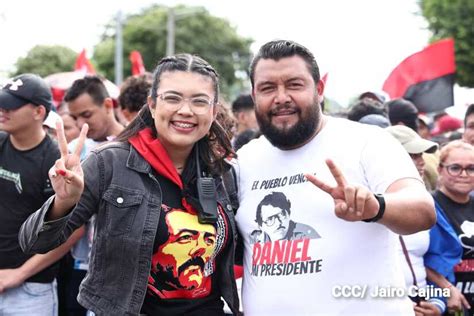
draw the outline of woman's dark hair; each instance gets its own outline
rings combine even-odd
[[[215,175],[220,175],[229,169],[229,164],[224,161],[228,158],[235,157],[235,153],[232,148],[228,135],[219,121],[219,115],[211,125],[209,133],[204,137],[198,141],[200,163],[202,171]],[[214,85],[215,96],[214,98],[215,106],[218,106],[219,95],[218,76],[217,72],[204,60],[198,56],[187,54],[177,54],[177,55],[165,57],[159,62],[153,73],[153,83],[150,92],[150,97],[156,102],[157,96],[157,92],[160,82],[161,75],[166,72],[172,72],[179,71],[196,73],[211,78]],[[130,138],[135,136],[142,130],[146,128],[151,128],[154,137],[157,137],[157,132],[152,115],[148,106],[144,106],[140,111],[136,117],[116,139],[116,141],[126,142]],[[195,146],[187,161],[185,170],[182,175],[184,183],[193,180],[196,174],[196,165],[194,157]]]

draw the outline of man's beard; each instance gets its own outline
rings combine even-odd
[[[262,113],[256,110],[256,116],[259,126],[261,132],[270,142],[274,146],[282,150],[286,150],[298,147],[304,144],[314,136],[315,132],[319,125],[321,119],[321,115],[317,101],[315,101],[312,105],[308,107],[306,112],[302,113],[301,109],[288,104],[281,105],[272,110],[267,113]],[[299,118],[298,122],[289,128],[279,128],[273,125],[271,121],[273,114],[277,111],[285,108],[295,110]]]
[[[166,267],[160,266],[162,265],[158,263],[156,266],[157,270],[155,273],[156,279],[160,279],[161,284],[164,284],[163,288],[160,287],[157,282],[156,286],[158,290],[166,290],[171,291],[177,289],[182,289],[191,290],[197,286],[192,281],[191,284],[182,284],[179,279],[181,274],[188,268],[195,265],[200,267],[200,268],[203,273],[205,264],[203,257],[196,257],[188,260],[179,267],[177,273],[176,277],[173,272],[174,267],[170,266]]]

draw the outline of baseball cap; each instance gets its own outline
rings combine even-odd
[[[409,154],[418,154],[426,152],[427,153],[434,153],[438,148],[438,144],[434,142],[421,138],[417,133],[410,128],[406,126],[402,125],[396,125],[385,128],[387,131],[398,140]]]
[[[35,105],[43,105],[49,111],[52,107],[52,96],[50,88],[46,82],[40,77],[34,74],[22,74],[20,75],[8,80],[3,85],[0,91],[0,108],[11,110],[20,108],[26,104],[31,103]]]
[[[457,118],[453,117],[449,115],[445,115],[440,118],[437,120],[436,125],[430,133],[434,136],[445,133],[446,132],[455,131],[459,129],[463,126],[463,121]]]
[[[411,102],[407,100],[403,99],[396,99],[388,102],[386,104],[388,108],[388,115],[390,120],[392,124],[411,118],[417,120],[418,110],[415,105]]]

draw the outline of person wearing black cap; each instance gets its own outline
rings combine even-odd
[[[52,108],[52,97],[49,87],[43,79],[33,74],[23,74],[7,81],[0,91],[0,192],[2,192],[0,199],[0,311],[6,315],[31,315],[33,310],[39,315],[57,315],[56,285],[54,280],[57,268],[54,264],[72,246],[79,231],[60,248],[48,253],[34,256],[23,253],[18,242],[18,232],[23,221],[54,193],[48,178],[48,171],[60,154],[57,146],[43,130],[43,122]]]
[[[416,132],[418,132],[418,110],[414,104],[408,100],[400,98],[399,99],[395,99],[385,103],[388,109],[388,114],[391,125],[404,125],[410,128]]]

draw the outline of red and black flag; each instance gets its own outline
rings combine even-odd
[[[456,70],[454,48],[454,40],[450,38],[433,43],[421,51],[414,54],[408,57],[399,64],[391,73],[384,83],[383,89],[392,98],[404,98],[413,102],[420,112],[436,112],[453,105],[454,103],[453,87],[454,83],[454,75]]]

